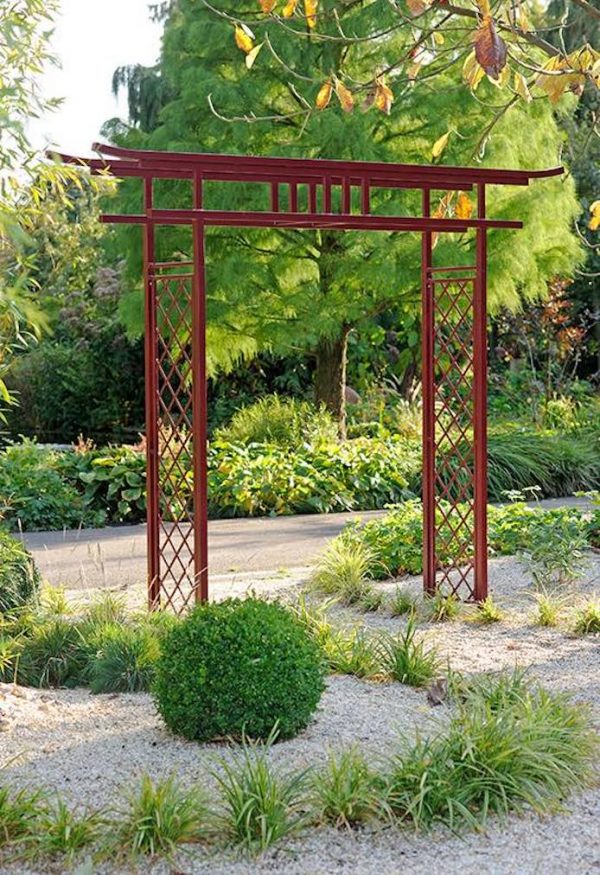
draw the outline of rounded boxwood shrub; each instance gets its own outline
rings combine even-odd
[[[0,529],[0,613],[6,613],[22,607],[37,598],[40,582],[39,575],[32,556],[21,541]]]
[[[154,692],[156,704],[166,724],[172,731],[189,739],[204,741],[227,737],[267,738],[277,723],[279,739],[292,737],[308,724],[324,689],[324,666],[320,650],[301,624],[288,610],[277,604],[251,598],[244,600],[230,599],[218,604],[201,604],[166,635],[156,669]]]

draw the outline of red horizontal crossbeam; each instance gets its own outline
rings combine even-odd
[[[524,224],[517,220],[472,219],[466,220],[460,219],[340,214],[318,214],[275,212],[216,211],[206,210],[151,210],[148,215],[108,214],[102,216],[102,221],[108,223],[143,224],[190,224],[199,219],[206,225],[234,227],[279,227],[304,229],[331,228],[346,230],[425,231],[436,232],[463,232],[472,228],[497,228],[520,229]]]

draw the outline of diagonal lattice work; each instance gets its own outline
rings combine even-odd
[[[193,274],[160,272],[165,269],[157,264],[150,281],[155,307],[154,377],[155,381],[155,485],[157,512],[156,531],[156,582],[154,602],[180,612],[197,598],[195,559],[194,504],[195,500],[193,455],[194,433],[192,354],[192,312]]]
[[[475,412],[474,309],[475,277],[452,274],[445,276],[443,272],[431,272],[430,291],[432,298],[434,335],[433,406],[435,468],[434,483],[434,543],[437,587],[468,600],[475,599],[474,568],[475,515],[475,458],[473,436]]]

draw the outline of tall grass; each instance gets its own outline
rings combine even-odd
[[[436,652],[432,649],[427,649],[423,641],[417,639],[415,623],[411,615],[404,631],[396,635],[384,634],[379,637],[379,646],[383,670],[392,678],[401,683],[415,687],[424,687],[434,678],[440,667],[440,662]]]
[[[360,601],[371,591],[370,574],[375,561],[373,552],[366,544],[342,537],[333,540],[317,561],[309,582],[309,588],[335,597],[345,604],[353,604]]]
[[[339,752],[330,754],[324,766],[312,775],[312,802],[318,822],[331,824],[338,828],[352,828],[372,819],[382,812],[382,804],[380,790],[380,777],[371,767],[365,754],[356,748],[350,748]]]

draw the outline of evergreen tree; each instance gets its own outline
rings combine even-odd
[[[149,92],[169,94],[152,131],[114,121],[106,129],[122,145],[143,148],[425,163],[432,160],[432,144],[446,143],[442,159],[451,164],[472,164],[481,152],[486,165],[513,168],[556,165],[561,138],[547,100],[515,106],[507,117],[495,85],[482,81],[475,101],[454,69],[406,86],[386,115],[375,104],[366,112],[345,112],[339,104],[322,113],[314,105],[321,83],[344,65],[344,45],[312,39],[288,40],[284,29],[268,30],[268,22],[258,21],[255,44],[265,43],[251,70],[242,63],[230,21],[195,0],[176,0],[167,11],[161,57],[153,74],[159,81]],[[367,324],[379,314],[394,309],[399,320],[418,309],[420,281],[420,240],[417,234],[212,229],[209,237],[207,269],[210,361],[213,368],[233,366],[237,358],[264,349],[277,351],[312,350],[316,358],[315,393],[338,417],[343,433],[345,357],[348,333]],[[491,304],[517,306],[521,298],[543,295],[548,277],[571,270],[580,253],[570,227],[578,208],[571,180],[554,179],[536,183],[535,190],[501,188],[490,192],[490,214],[526,220],[523,232],[495,230],[489,234]],[[266,193],[231,183],[208,183],[205,198],[206,208],[266,207]],[[463,264],[473,260],[474,235],[441,235],[434,256],[439,264]],[[396,191],[373,196],[373,211],[419,215],[420,198],[417,192]],[[340,9],[340,27],[359,36],[371,27],[372,5],[359,3]],[[159,257],[190,251],[186,229],[170,228],[159,237]],[[363,76],[381,50],[367,41],[345,69],[347,80]],[[321,71],[311,85],[313,100],[309,104],[295,86],[295,72],[309,68]],[[135,229],[118,232],[131,253],[132,271],[139,271],[140,245]],[[179,183],[160,185],[160,205],[175,205],[183,190]],[[400,31],[389,40],[385,50],[391,58],[407,50],[407,34]],[[132,209],[138,196],[133,183],[124,183],[119,191],[124,209]],[[147,109],[136,103],[142,92],[132,88],[131,121],[150,118]],[[285,63],[260,63],[267,50]],[[223,12],[229,4],[216,0],[211,6]],[[241,2],[239,16],[256,4]],[[386,12],[383,8],[377,26],[384,26]],[[128,75],[140,81],[140,73],[133,68]]]

